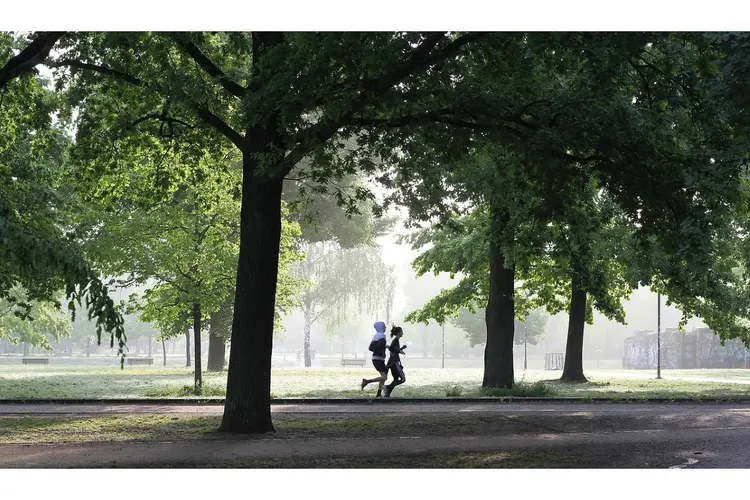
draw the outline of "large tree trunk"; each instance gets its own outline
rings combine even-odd
[[[234,298],[230,295],[219,310],[212,314],[210,320],[209,345],[207,371],[222,371],[224,368],[226,352],[226,341],[231,338],[231,331],[232,309]]]
[[[560,380],[568,382],[588,382],[583,372],[583,343],[585,323],[587,292],[581,289],[579,279],[574,275],[572,279],[571,290],[571,296],[568,331],[565,356],[564,369]]]
[[[281,200],[282,178],[269,179],[254,175],[259,166],[253,158],[252,151],[246,151],[243,155],[243,191],[241,215],[240,247],[236,286],[235,302],[225,407],[220,431],[243,433],[262,433],[274,431],[270,408],[270,393],[273,335],[281,227]],[[252,144],[256,147],[270,143],[269,134],[260,134]]]
[[[490,247],[490,289],[486,312],[487,340],[485,351],[483,387],[489,387],[512,388],[514,381],[513,351],[514,329],[514,268],[505,268],[505,258],[498,239],[508,222],[507,214],[493,207],[492,213]]]
[[[312,358],[311,355],[311,335],[312,317],[314,312],[312,308],[307,308],[307,306],[304,310],[304,331],[303,329],[304,336],[303,345],[304,367],[311,367]]]
[[[201,343],[201,307],[199,302],[193,302],[193,321],[195,361],[194,380],[194,386],[195,394],[200,395],[202,388]]]

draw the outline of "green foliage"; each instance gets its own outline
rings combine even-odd
[[[310,285],[300,292],[299,301],[306,319],[311,324],[320,319],[325,321],[327,331],[333,331],[346,322],[352,313],[359,315],[385,310],[388,295],[383,291],[383,283],[392,271],[382,260],[379,248],[374,246],[363,246],[347,249],[341,248],[337,243],[308,243],[305,248],[306,259],[293,266],[295,276]]]
[[[385,217],[374,218],[372,197],[361,175],[351,176],[326,184],[317,181],[309,173],[309,162],[304,160],[295,175],[296,181],[285,181],[283,199],[289,203],[292,220],[300,223],[302,231],[301,239],[310,243],[325,242],[333,242],[346,249],[364,245],[372,245],[374,239],[387,233],[396,221],[391,218]]]
[[[61,311],[58,305],[50,302],[36,301],[29,300],[24,290],[19,287],[15,287],[7,293],[7,297],[0,299],[0,339],[6,339],[13,343],[25,342],[34,347],[40,347],[51,350],[50,340],[58,341],[62,338],[71,336],[71,324]],[[29,305],[21,310],[18,309],[17,304]]]
[[[514,342],[518,345],[528,344],[535,345],[544,338],[547,323],[549,316],[544,310],[536,309],[529,313],[524,322],[520,322],[516,326],[516,330],[517,334],[514,338]]]
[[[123,185],[123,179],[111,180],[123,189],[114,208],[109,202],[93,202],[78,229],[86,241],[87,252],[106,274],[121,277],[114,281],[121,286],[141,285],[147,287],[142,299],[134,296],[131,306],[142,311],[142,319],[156,324],[162,333],[160,339],[183,335],[192,323],[192,303],[200,303],[203,316],[209,317],[233,298],[239,243],[240,202],[237,198],[241,176],[235,171],[221,169],[221,161],[207,154],[199,164],[186,171],[187,176],[174,186],[168,199],[160,201],[152,200],[151,206],[143,206],[140,187],[162,165],[143,163],[139,165],[140,176],[133,171],[129,187]],[[282,226],[282,238],[280,246],[280,277],[277,292],[277,324],[281,325],[280,317],[297,304],[294,296],[302,282],[287,273],[290,266],[303,257],[297,250],[297,241],[300,231],[298,224],[285,221]]]
[[[80,247],[67,231],[76,202],[66,187],[70,141],[61,131],[51,126],[51,114],[57,103],[55,95],[44,89],[40,79],[26,75],[12,81],[0,91],[0,194],[0,299],[12,302],[14,310],[24,317],[41,302],[59,303],[59,291],[64,291],[72,317],[84,300],[89,319],[95,318],[99,341],[103,329],[110,333],[110,346],[117,339],[120,351],[124,345],[122,320],[98,275],[84,259]],[[13,41],[5,34],[0,34],[0,61],[8,54]],[[19,286],[24,288],[23,299],[19,298],[14,292]]]
[[[533,309],[526,317],[521,320],[515,319],[515,328],[514,343],[522,346],[525,342],[532,345],[535,345],[544,338],[546,326],[549,316],[543,309]],[[456,318],[452,319],[453,324],[464,331],[469,340],[470,346],[487,343],[487,332],[484,314],[473,313],[467,309],[461,307]]]
[[[473,77],[455,83],[464,98],[459,108],[447,99],[432,108],[440,111],[377,120],[384,127],[379,141],[387,140],[396,152],[387,159],[395,167],[383,181],[396,189],[394,198],[408,206],[412,222],[439,221],[438,230],[459,241],[459,233],[449,225],[457,219],[468,227],[476,224],[488,203],[509,214],[510,222],[504,234],[495,234],[530,295],[531,303],[516,302],[520,309],[544,304],[553,312],[564,307],[570,275],[574,273],[594,300],[592,305],[611,318],[624,321],[620,302],[639,281],[647,285],[656,274],[679,300],[690,304],[690,295],[707,299],[720,293],[716,283],[709,283],[716,252],[713,248],[739,195],[738,175],[746,161],[747,126],[725,98],[728,88],[719,70],[722,55],[700,35],[616,33],[606,35],[572,34],[499,35],[463,61],[494,55],[492,65],[473,64],[468,70]],[[472,308],[487,297],[478,280],[485,275],[449,253],[461,243],[443,244],[441,249],[430,249],[437,261],[445,254],[443,268],[423,258],[427,269],[465,273],[459,286],[437,298],[427,316],[455,315],[459,306]],[[396,119],[412,126],[391,128]],[[364,148],[362,156],[373,152]]]

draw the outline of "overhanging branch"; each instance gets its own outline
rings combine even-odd
[[[142,123],[149,120],[156,120],[173,124],[179,124],[191,129],[195,128],[195,126],[181,120],[175,118],[167,117],[157,113],[153,113],[140,118],[136,120],[131,124],[130,128],[133,128]]]
[[[9,60],[0,70],[0,88],[5,86],[14,78],[22,73],[31,71],[36,66],[41,63],[48,57],[49,53],[59,38],[63,36],[66,32],[42,32],[27,46],[18,54]]]
[[[445,33],[436,33],[428,36],[413,50],[408,60],[404,63],[374,79],[365,83],[363,90],[352,100],[346,111],[336,118],[322,121],[306,129],[295,141],[296,145],[286,156],[272,175],[283,178],[306,155],[312,150],[329,139],[342,127],[348,124],[356,113],[364,107],[370,98],[381,95],[419,69],[432,66],[454,55],[464,46],[484,36],[482,33],[473,33],[460,36],[441,49],[432,51],[445,37]]]
[[[89,70],[100,74],[124,81],[137,86],[148,87],[148,83],[130,74],[104,66],[91,64],[69,59],[65,59],[49,63],[48,66],[53,68],[64,67],[68,67],[85,70]],[[219,117],[204,107],[193,103],[187,103],[202,121],[215,129],[229,139],[236,146],[241,149],[243,137]]]
[[[230,140],[238,149],[242,150],[244,137],[225,122],[217,115],[206,108],[198,105],[192,105],[193,109],[201,120],[214,128]]]
[[[61,59],[63,60],[54,61],[47,64],[50,68],[68,67],[77,69],[88,70],[107,76],[124,81],[137,86],[148,86],[148,84],[142,80],[130,74],[107,67],[104,66],[91,64],[71,59]]]
[[[172,35],[171,37],[179,47],[183,50],[205,71],[214,79],[226,90],[233,95],[239,98],[243,98],[247,91],[246,89],[232,80],[214,63],[192,42],[187,41],[176,35]]]

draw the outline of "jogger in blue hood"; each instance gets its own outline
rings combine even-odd
[[[381,397],[384,384],[387,379],[387,374],[388,370],[385,364],[386,344],[387,344],[385,335],[386,327],[385,322],[378,321],[373,324],[376,331],[370,344],[369,349],[372,353],[372,364],[379,373],[379,377],[371,379],[362,379],[361,386],[362,391],[369,383],[379,382],[376,397]]]

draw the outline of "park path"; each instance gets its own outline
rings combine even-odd
[[[750,404],[676,403],[617,403],[597,402],[583,403],[531,402],[517,403],[491,402],[484,403],[438,402],[417,403],[395,400],[385,403],[359,402],[355,403],[297,404],[271,405],[271,413],[290,414],[298,413],[337,414],[444,414],[467,413],[499,413],[508,415],[523,414],[611,414],[615,415],[634,414],[668,415],[678,412],[682,415],[696,414],[701,415],[719,412],[750,412]],[[16,404],[0,404],[0,416],[104,416],[114,414],[158,414],[203,416],[222,415],[224,404],[157,404],[149,402],[145,404],[55,404],[46,403]]]
[[[731,468],[750,468],[750,455],[747,451],[750,440],[750,425],[742,426],[663,431],[643,429],[607,432],[541,433],[534,435],[449,436],[437,438],[426,436],[406,436],[383,438],[338,438],[282,439],[274,437],[242,437],[212,441],[99,443],[51,445],[0,445],[0,468],[31,467],[54,468],[74,468],[123,467],[143,468],[154,467],[253,466],[253,460],[294,458],[313,460],[332,456],[336,457],[356,455],[383,456],[448,453],[497,453],[519,451],[561,450],[573,454],[576,449],[612,449],[610,462],[601,465],[612,467],[623,466],[621,461],[628,449],[647,448],[656,452],[654,461],[670,467],[680,466],[700,452],[702,460],[713,458],[712,467]],[[646,458],[641,464],[626,463],[629,468],[648,465]],[[663,455],[668,449],[670,461],[665,464]]]
[[[379,415],[424,415],[438,419],[448,416],[494,415],[508,422],[503,435],[467,434],[432,435],[427,431],[381,438],[350,433],[348,437],[287,437],[282,431],[274,435],[250,436],[230,436],[192,441],[163,441],[25,445],[0,445],[0,468],[27,467],[253,467],[258,460],[301,460],[313,467],[317,460],[327,457],[375,457],[386,461],[385,453],[405,456],[462,453],[542,452],[558,454],[592,467],[669,467],[684,468],[707,467],[750,468],[750,404],[510,404],[404,403],[393,404],[286,405],[272,407],[278,418],[314,413],[321,418],[337,415],[353,418],[369,418]],[[222,405],[0,405],[0,414],[6,416],[83,416],[140,413],[186,415],[220,415]]]

